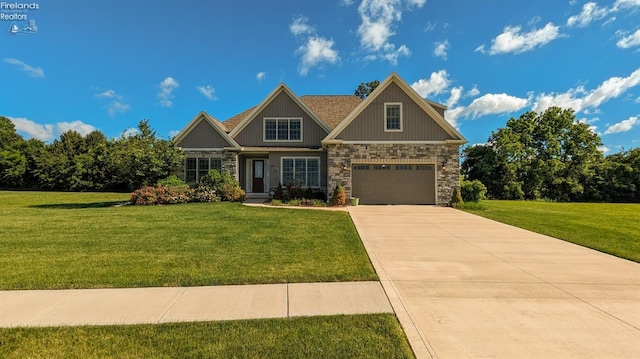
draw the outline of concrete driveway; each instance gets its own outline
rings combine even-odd
[[[426,206],[350,206],[349,211],[392,304],[418,358],[640,358],[640,265],[566,242],[499,223],[449,208]]]

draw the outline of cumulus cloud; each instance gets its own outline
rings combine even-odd
[[[59,122],[55,124],[40,124],[25,118],[15,118],[9,117],[16,129],[18,131],[25,134],[28,138],[35,138],[44,141],[51,141],[55,136],[71,130],[75,131],[84,136],[97,129],[93,126],[78,120],[69,122]]]
[[[622,121],[613,125],[612,125],[606,129],[604,133],[605,135],[630,131],[634,126],[638,125],[639,121],[638,122],[638,117],[630,117],[630,118]]]
[[[597,147],[597,150],[604,154],[608,154],[606,153],[610,152],[610,148],[609,148],[605,146],[601,146]]]
[[[161,106],[166,107],[171,107],[173,104],[172,100],[174,96],[173,95],[173,91],[179,87],[179,83],[175,79],[171,77],[167,77],[159,84],[160,91],[157,96],[160,101]]]
[[[617,97],[631,88],[640,84],[640,67],[627,77],[613,77],[606,80],[595,89],[591,91],[587,91],[581,86],[571,89],[564,93],[552,93],[548,94],[544,93],[538,95],[532,109],[537,112],[543,111],[549,107],[554,106],[565,108],[571,108],[578,113],[588,108],[596,108],[611,99]]]
[[[197,87],[198,91],[202,94],[208,99],[214,101],[218,99],[215,95],[215,90],[212,86],[208,85],[204,86],[199,86]]]
[[[574,26],[581,27],[585,27],[594,21],[604,18],[611,11],[606,7],[600,7],[594,2],[588,2],[583,5],[582,12],[577,15],[570,16],[567,21],[567,25],[571,27]]]
[[[439,57],[445,60],[447,60],[447,52],[449,48],[449,41],[447,40],[443,40],[445,41],[435,43],[434,54],[437,57]]]
[[[489,51],[490,55],[513,53],[517,54],[529,51],[545,45],[561,36],[559,31],[559,27],[550,22],[546,24],[543,28],[538,29],[534,29],[528,32],[522,32],[521,26],[507,26],[502,33],[492,40],[491,47]],[[485,48],[483,44],[474,50],[480,52],[485,52]]]
[[[506,114],[520,110],[527,106],[529,103],[529,99],[520,98],[503,93],[501,94],[487,94],[473,100],[471,104],[464,109],[460,114],[465,117],[469,116],[473,119],[486,115],[497,114]]]
[[[420,79],[412,84],[411,86],[421,97],[425,98],[432,94],[439,94],[447,90],[451,83],[448,78],[448,74],[446,70],[441,70],[437,72],[433,72],[428,79]]]
[[[256,79],[260,84],[266,77],[266,73],[264,72],[260,72],[256,74]]]
[[[460,99],[462,96],[463,87],[459,86],[460,87],[455,87],[451,89],[449,98],[446,102],[445,104],[447,107],[451,107],[458,103]]]
[[[95,93],[95,97],[101,99],[110,99],[113,101],[106,106],[108,114],[113,117],[119,112],[124,112],[130,109],[130,105],[122,101],[122,96],[112,89],[109,89],[96,94]]]
[[[128,128],[122,132],[121,136],[124,137],[130,137],[135,136],[135,135],[140,133],[140,131],[136,128]]]
[[[620,48],[626,49],[629,48],[640,45],[640,30],[639,28],[636,32],[630,35],[626,36],[625,37],[626,33],[622,32],[617,32],[618,36],[623,36],[617,43],[616,45]]]
[[[480,92],[475,84],[474,87],[470,90],[467,92],[467,96],[472,97],[474,97],[480,94]]]
[[[21,67],[22,70],[26,72],[29,76],[39,78],[44,78],[45,76],[44,71],[42,68],[38,67],[33,67],[27,64],[20,60],[13,58],[4,58],[4,62],[8,63],[9,64]]]
[[[301,16],[294,20],[290,26],[291,33],[297,37],[302,39],[303,44],[297,49],[296,53],[300,54],[301,59],[299,64],[298,73],[302,76],[306,76],[311,68],[321,66],[326,63],[333,64],[337,63],[340,59],[338,51],[334,49],[335,42],[331,39],[325,38],[317,35],[316,30],[313,26],[308,25],[308,18]]]
[[[393,64],[397,64],[398,57],[408,57],[411,53],[409,48],[405,44],[398,46],[390,41],[390,38],[395,35],[394,27],[402,18],[403,4],[403,0],[362,0],[358,8],[358,12],[361,18],[361,23],[358,28],[358,34],[360,38],[360,43],[363,49],[369,53],[364,57],[369,60],[379,59],[388,61]],[[407,10],[421,7],[425,4],[426,0],[409,0],[405,2]]]

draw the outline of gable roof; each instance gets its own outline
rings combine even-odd
[[[326,123],[329,128],[333,130],[336,127],[363,101],[359,97],[352,95],[304,95],[299,98]]]
[[[333,140],[355,119],[356,119],[361,112],[382,93],[391,83],[395,83],[404,92],[424,111],[455,140],[448,140],[448,142],[459,143],[464,143],[468,142],[461,133],[454,128],[434,107],[435,103],[424,99],[412,88],[396,73],[393,72],[363,101],[338,125],[331,132],[322,142]],[[443,108],[443,105],[438,104],[437,106]]]
[[[247,115],[257,106],[254,106],[228,119],[221,123],[226,128],[227,134],[231,131],[247,117]]]
[[[328,133],[332,131],[318,116],[315,112],[314,112],[297,96],[283,83],[281,83],[258,105],[249,110],[244,111],[248,113],[242,120],[234,126],[233,130],[230,131],[229,136],[232,138],[241,132],[255,117],[258,114],[272,102],[279,94],[284,93],[288,96],[299,106],[310,115],[311,119],[313,120]],[[241,115],[234,116],[233,121],[238,121],[234,118]]]
[[[207,113],[201,110],[189,123],[189,124],[174,137],[176,143],[180,143],[200,122],[204,121],[208,122],[211,126],[231,147],[236,148],[240,148],[240,145],[228,135],[225,128],[223,124],[212,116]]]

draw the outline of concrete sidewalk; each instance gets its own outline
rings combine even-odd
[[[359,206],[348,208],[351,216],[397,315],[418,358],[640,358],[640,265],[632,262],[553,238],[503,224],[453,209],[433,206]]]
[[[268,318],[280,318],[322,315],[378,313],[389,313],[394,312],[379,282],[336,282],[332,283],[308,283],[164,288],[106,289],[54,290],[0,291],[0,327],[101,325],[232,320]]]

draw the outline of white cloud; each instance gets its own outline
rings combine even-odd
[[[25,134],[30,138],[35,138],[44,141],[52,140],[55,136],[71,130],[75,131],[84,136],[97,129],[93,126],[78,120],[69,122],[59,122],[55,124],[40,124],[25,118],[13,118],[9,117],[16,129],[16,130]]]
[[[308,24],[308,18],[304,16],[299,16],[291,23],[289,27],[292,34],[296,36],[312,34],[316,32],[315,28],[309,25]]]
[[[128,128],[122,132],[121,136],[124,137],[130,137],[140,133],[140,131],[136,128]]]
[[[640,30],[639,28],[636,32],[628,36],[622,37],[617,43],[617,47],[625,49],[640,45]],[[622,36],[626,35],[626,33],[618,32],[617,33],[617,34]]]
[[[581,27],[585,27],[592,22],[604,18],[611,11],[606,7],[600,7],[594,2],[588,2],[583,5],[582,11],[579,15],[570,16],[567,21],[567,25],[571,27],[574,26]]]
[[[625,9],[629,9],[635,7],[640,7],[640,0],[617,0],[612,7],[612,11],[617,11]]]
[[[111,117],[114,117],[116,113],[120,112],[124,112],[130,109],[130,105],[122,102],[116,101],[111,102],[107,107],[108,112]]]
[[[335,43],[333,39],[328,39],[317,35],[315,28],[307,24],[308,18],[300,16],[290,24],[290,32],[297,37],[304,37],[302,45],[295,52],[301,55],[298,71],[299,75],[306,76],[311,68],[327,63],[334,64],[338,62],[340,58],[337,50],[334,49]]]
[[[208,85],[204,86],[198,86],[197,88],[199,92],[203,94],[206,98],[213,101],[217,100],[217,98],[215,95],[215,90],[212,86]]]
[[[470,116],[474,119],[482,116],[494,114],[505,114],[520,110],[527,106],[530,100],[526,99],[520,98],[503,93],[501,94],[487,94],[473,100],[471,104],[462,111],[460,115],[466,117]]]
[[[116,94],[117,93],[113,90],[108,90],[104,91],[95,95],[95,97],[100,98],[120,98],[120,96]]]
[[[459,86],[461,87],[455,87],[451,89],[449,98],[445,103],[447,107],[451,107],[458,103],[462,95],[463,87]]]
[[[485,46],[484,44],[483,44],[479,46],[473,51],[475,52],[486,53]]]
[[[630,131],[633,127],[639,124],[638,117],[630,117],[630,118],[622,121],[611,126],[606,129],[604,133],[605,135]]]
[[[543,28],[533,30],[525,33],[521,33],[522,28],[519,26],[509,26],[505,27],[503,33],[493,39],[489,54],[493,55],[497,54],[512,53],[517,54],[533,50],[537,47],[543,46],[559,37],[560,38],[559,27],[550,22],[546,24]],[[480,45],[475,51],[484,52],[484,45]]]
[[[443,92],[448,88],[450,84],[450,80],[448,78],[448,74],[446,70],[441,70],[431,74],[429,79],[420,79],[412,84],[411,86],[421,97],[425,98],[432,94],[439,94]]]
[[[445,41],[435,43],[434,55],[441,58],[445,60],[447,60],[447,52],[449,48],[449,41],[447,40],[443,40]]]
[[[85,136],[90,133],[97,129],[93,126],[82,122],[82,121],[77,120],[70,122],[60,122],[56,124],[56,129],[59,134],[69,131],[74,131],[79,133],[80,135]]]
[[[45,76],[44,71],[42,68],[38,67],[33,67],[27,64],[20,60],[13,58],[4,58],[4,62],[21,67],[23,71],[27,72],[28,75],[32,77],[40,78],[44,78]]]
[[[603,153],[604,154],[608,153],[609,151],[610,153],[610,148],[609,148],[605,146],[600,146],[596,148],[598,149],[597,150]]]
[[[480,94],[480,92],[475,84],[474,87],[470,90],[468,91],[466,95],[470,97],[474,97]]]
[[[260,72],[256,74],[256,79],[260,84],[266,77],[266,73],[264,72]]]
[[[178,130],[171,130],[169,133],[169,137],[172,138],[176,136],[180,131]]]
[[[24,133],[29,137],[38,139],[43,141],[47,141],[52,139],[54,135],[54,125],[48,124],[39,124],[33,121],[29,120],[25,118],[14,118],[8,117],[14,125],[17,131]]]
[[[459,106],[459,107],[448,109],[445,112],[445,118],[450,124],[456,128],[458,128],[458,124],[457,120],[462,114],[465,108],[464,106]]]
[[[360,38],[360,43],[363,49],[370,54],[364,57],[369,60],[378,59],[386,60],[395,65],[399,57],[411,55],[410,49],[405,45],[396,46],[394,43],[390,42],[390,38],[395,35],[394,29],[395,23],[401,21],[403,0],[363,0],[357,8],[361,18],[361,23],[358,28],[358,34]],[[406,2],[408,11],[415,7],[420,8],[425,4],[426,0],[408,0]]]
[[[171,77],[167,77],[161,82],[159,86],[161,91],[157,94],[160,101],[161,106],[166,107],[171,107],[173,104],[172,100],[174,96],[173,95],[173,91],[179,87],[179,83],[175,79]]]
[[[570,89],[564,93],[556,93],[547,94],[543,93],[537,97],[533,107],[533,111],[541,112],[552,106],[556,106],[564,108],[572,108],[574,111],[579,112],[591,108],[596,108],[611,99],[617,97],[629,89],[640,84],[640,67],[627,77],[613,77],[604,81],[602,84],[592,91],[587,91],[581,86],[574,89]]]

